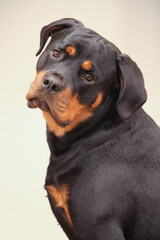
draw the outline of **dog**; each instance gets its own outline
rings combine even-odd
[[[143,76],[137,65],[128,55],[122,54],[116,46],[95,32],[87,28],[80,22],[71,18],[66,18],[54,22],[42,28],[40,39],[40,47],[36,55],[42,52],[37,63],[37,70],[36,77],[31,85],[26,97],[30,108],[40,108],[46,121],[47,129],[47,139],[51,155],[45,182],[45,187],[52,210],[62,228],[70,240],[160,240],[160,129],[147,113],[142,109],[142,105],[146,102],[147,96],[144,84]],[[41,52],[50,36],[51,39],[45,50]]]

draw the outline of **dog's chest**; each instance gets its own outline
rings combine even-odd
[[[45,187],[48,191],[51,196],[54,200],[55,203],[57,207],[63,209],[69,224],[72,229],[73,229],[73,225],[70,214],[69,210],[68,201],[70,196],[68,195],[70,195],[69,188],[67,184],[63,184],[65,185],[61,185],[58,190],[54,185],[48,185]]]

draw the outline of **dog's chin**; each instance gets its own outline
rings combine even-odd
[[[41,98],[35,98],[28,100],[27,104],[29,108],[37,108],[41,109],[41,110],[49,113],[56,123],[58,125],[63,128],[64,128],[72,123],[72,121],[68,120],[64,121],[59,119],[58,114],[56,112],[58,111],[53,111],[53,110],[51,111],[49,106],[45,100]]]

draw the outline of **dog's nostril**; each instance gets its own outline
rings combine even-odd
[[[58,92],[59,90],[58,86],[57,85],[53,85],[51,88],[52,91],[54,92]]]
[[[50,81],[48,79],[44,79],[43,81],[43,85],[47,87],[49,85]]]
[[[42,80],[42,88],[46,90],[51,93],[55,93],[60,91],[62,86],[61,81],[53,76],[54,75],[49,75],[51,76],[48,76]]]

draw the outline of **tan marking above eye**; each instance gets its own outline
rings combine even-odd
[[[67,46],[65,49],[67,53],[71,56],[74,56],[76,52],[76,48],[73,46]]]
[[[82,64],[82,68],[87,71],[91,70],[92,66],[92,62],[89,60],[85,60]]]

